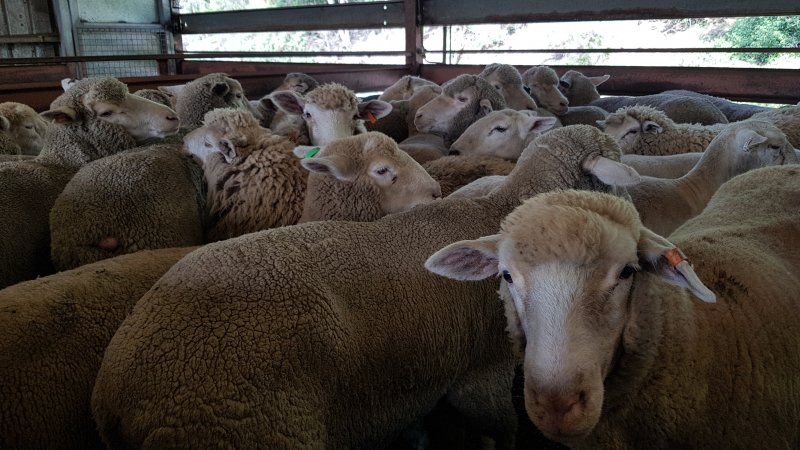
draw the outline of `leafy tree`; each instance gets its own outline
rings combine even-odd
[[[750,17],[740,18],[735,21],[729,30],[722,35],[722,40],[733,47],[747,48],[752,47],[760,47],[793,48],[800,47],[800,16],[771,16],[767,17]],[[764,65],[778,58],[781,54],[775,53],[735,53],[732,58]],[[799,56],[795,52],[793,56]]]

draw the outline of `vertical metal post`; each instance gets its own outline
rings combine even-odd
[[[421,10],[418,0],[404,0],[404,23],[406,39],[406,65],[410,75],[419,76],[423,59],[422,33],[420,16]]]

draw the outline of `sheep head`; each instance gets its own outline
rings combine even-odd
[[[525,385],[525,406],[532,421],[550,438],[570,445],[590,433],[600,419],[604,398],[604,381],[612,370],[628,323],[632,315],[630,296],[638,272],[647,272],[669,283],[684,287],[704,301],[713,302],[716,296],[700,281],[686,258],[673,244],[642,226],[637,212],[631,203],[610,194],[582,191],[558,191],[539,195],[525,202],[504,220],[499,234],[452,244],[433,254],[426,262],[426,268],[438,274],[460,280],[479,280],[498,274],[502,277],[501,295],[505,304],[509,329],[524,357]]]
[[[505,101],[508,108],[516,110],[536,110],[537,106],[536,102],[524,88],[523,81],[517,69],[513,66],[505,64],[490,64],[478,75],[486,80],[501,94]]]
[[[653,136],[675,128],[675,123],[660,110],[647,106],[637,105],[633,106],[620,108],[617,112],[608,115],[606,119],[597,121],[598,125],[618,142],[624,153],[628,153],[636,147],[643,136]]]
[[[516,161],[528,143],[541,132],[549,129],[556,123],[556,119],[551,117],[540,117],[528,111],[524,112],[511,109],[497,110],[471,124],[450,147],[450,155],[488,155]]]
[[[589,77],[577,71],[569,70],[559,79],[559,90],[562,92],[572,105],[577,106],[589,105],[593,101],[601,97],[596,87],[609,80],[610,75],[606,75]]]
[[[337,83],[331,83],[323,85],[303,96],[293,91],[277,91],[270,94],[269,99],[280,109],[288,114],[302,117],[307,127],[312,145],[324,145],[338,139],[365,132],[363,119],[376,120],[387,115],[391,112],[392,107],[389,103],[378,100],[360,102],[353,91]]]
[[[144,98],[130,94],[126,85],[111,76],[102,78],[91,78],[77,81],[51,104],[51,109],[42,113],[42,117],[59,125],[68,125],[97,120],[120,126],[138,142],[151,138],[161,138],[174,134],[178,129],[180,122],[171,108]]]
[[[522,79],[523,83],[534,99],[540,106],[557,115],[563,115],[567,113],[569,105],[569,101],[566,97],[559,89],[559,79],[555,71],[551,68],[547,66],[537,66],[529,69],[522,74]]]
[[[22,154],[37,155],[42,148],[47,130],[47,123],[36,111],[27,105],[14,102],[0,103],[0,129],[7,137],[18,145]]]
[[[256,144],[269,130],[263,128],[255,117],[247,111],[228,109],[215,109],[205,114],[203,126],[188,133],[184,136],[184,148],[189,152],[205,162],[211,153],[217,152],[223,156],[227,163],[231,163],[234,159],[246,157],[256,148]]]

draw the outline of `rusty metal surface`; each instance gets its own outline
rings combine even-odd
[[[284,31],[302,31],[396,27],[404,27],[403,0],[399,1],[300,7],[189,14],[179,15],[178,20],[180,30],[175,31],[184,34],[199,33],[222,33]]]
[[[793,15],[800,14],[800,2],[793,0],[702,0],[675,0],[667,2],[660,0],[607,0],[600,2],[594,0],[546,1],[512,0],[474,1],[450,0],[422,0],[423,25],[437,25],[481,23],[502,23],[605,20],[667,19],[678,18],[756,16],[765,15]]]
[[[800,71],[787,69],[757,69],[666,67],[578,66],[552,66],[560,75],[569,69],[577,70],[589,76],[610,75],[610,79],[597,88],[603,95],[643,95],[656,93],[671,89],[687,89],[735,100],[782,103],[797,103],[800,99]],[[478,74],[484,66],[460,65],[424,65],[421,72],[422,76],[438,83],[442,83],[463,73]],[[528,70],[529,66],[517,66],[520,71]]]

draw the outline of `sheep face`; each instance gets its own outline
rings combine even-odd
[[[0,104],[0,130],[20,147],[21,152],[24,154],[37,155],[42,148],[47,130],[47,123],[33,109],[26,105],[12,102]]]
[[[285,77],[281,85],[274,89],[276,91],[282,91],[286,90],[293,91],[304,94],[314,89],[319,86],[318,82],[312,77],[303,73],[288,73]]]
[[[174,110],[166,106],[129,93],[125,90],[123,95],[117,96],[107,95],[108,82],[101,82],[91,86],[87,93],[80,96],[79,100],[81,104],[74,107],[62,106],[46,111],[40,115],[56,123],[67,125],[89,119],[96,119],[120,126],[125,129],[138,143],[150,138],[161,138],[174,134],[178,130],[180,123]],[[72,88],[63,95],[68,95]]]
[[[523,81],[517,69],[509,65],[493,64],[488,66],[479,76],[483,77],[489,84],[501,94],[505,101],[508,108],[516,110],[537,110],[537,104],[531,96],[524,88]]]
[[[449,94],[444,92],[418,109],[413,123],[420,132],[445,135],[449,132],[453,123],[458,121],[459,117],[473,114],[477,118],[484,116],[492,111],[491,102],[487,99],[479,99],[476,87],[471,86],[465,89]]]
[[[552,127],[557,119],[550,117],[540,117],[524,112],[507,109],[494,111],[470,125],[458,139],[450,146],[450,155],[488,155],[515,161],[521,154],[532,133],[537,134]]]
[[[221,126],[207,125],[196,129],[186,134],[183,139],[184,147],[188,152],[196,156],[205,163],[210,154],[214,152],[220,152],[229,164],[235,156],[235,153],[226,152],[227,148],[220,145],[225,136],[225,131]]]
[[[406,211],[418,205],[425,204],[441,198],[441,189],[438,183],[426,172],[424,168],[405,152],[399,149],[396,143],[390,138],[378,132],[370,132],[365,134],[338,140],[321,148],[313,157],[304,157],[301,161],[301,165],[312,173],[336,178],[339,182],[346,183],[354,186],[353,192],[360,192],[347,197],[347,201],[378,203],[383,215]],[[300,146],[295,150],[295,154],[300,157],[305,156],[308,148]],[[365,209],[373,205],[346,205],[345,206]]]
[[[377,119],[385,116],[391,112],[392,106],[386,102],[375,100],[364,102],[359,102],[354,93],[343,86],[334,84],[320,86],[305,97],[293,91],[279,91],[272,93],[269,97],[276,106],[288,114],[302,117],[306,125],[312,145],[324,145],[342,138],[365,132],[363,122],[364,118]]]
[[[548,67],[534,67],[525,72],[522,76],[523,83],[534,99],[540,106],[557,115],[563,115],[567,113],[569,105],[569,101],[563,93],[559,89],[559,80],[554,70]]]
[[[652,120],[640,120],[630,115],[620,116],[615,114],[606,119],[597,122],[605,132],[614,138],[619,144],[624,154],[636,147],[640,140],[645,136],[654,136],[663,132],[663,126]]]
[[[686,287],[705,301],[714,301],[714,296],[697,278],[692,268],[670,242],[642,227],[635,209],[629,202],[611,195],[584,191],[564,191],[540,195],[527,201],[505,219],[499,234],[472,241],[461,241],[439,251],[425,263],[428,268],[451,277],[463,279],[479,279],[500,273],[503,279],[501,292],[505,303],[509,329],[524,354],[525,404],[529,418],[550,438],[571,446],[590,433],[600,419],[604,397],[604,381],[613,370],[627,324],[632,316],[630,294],[639,270],[651,272],[669,282]]]
[[[724,140],[727,146],[733,146],[729,150],[735,151],[735,157],[734,174],[738,174],[761,167],[788,164],[797,164],[798,160],[794,149],[783,132],[772,124],[767,122],[754,120],[746,120],[729,126],[717,136],[717,140]]]
[[[596,87],[609,79],[611,75],[607,75],[592,77],[588,77],[579,72],[573,70],[569,70],[559,79],[559,90],[562,92],[572,105],[587,105],[600,97]]]
[[[387,101],[398,100],[408,100],[421,89],[426,88],[431,88],[437,90],[437,96],[441,91],[441,87],[431,81],[422,78],[411,76],[405,76],[389,87],[380,95],[379,100]]]

